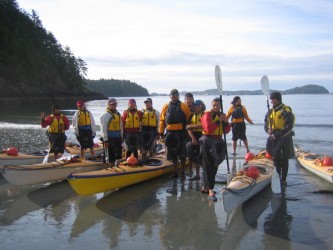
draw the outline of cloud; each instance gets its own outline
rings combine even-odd
[[[100,0],[96,2],[85,0],[60,0],[56,1],[38,0],[18,0],[19,4],[26,9],[35,9],[39,14],[44,26],[54,34],[61,44],[69,46],[75,55],[85,60],[88,65],[88,78],[96,79],[103,78],[128,79],[144,86],[151,92],[168,91],[171,86],[181,89],[203,90],[214,87],[214,65],[221,64],[225,88],[229,90],[246,89],[256,89],[262,75],[268,75],[280,87],[292,84],[305,84],[317,82],[326,86],[332,83],[333,25],[333,4],[329,1],[296,0],[292,1],[268,0],[238,1],[214,0],[208,1],[194,0],[170,1],[136,0],[118,1]]]

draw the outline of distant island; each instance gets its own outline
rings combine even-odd
[[[329,94],[329,92],[325,87],[317,85],[311,84],[307,85],[305,85],[300,87],[296,87],[291,89],[285,90],[271,90],[271,92],[273,91],[277,91],[282,92],[280,93],[284,95],[293,94]],[[225,95],[262,95],[262,90],[238,90],[236,91],[223,91],[224,96]],[[199,91],[189,91],[195,95],[216,95],[217,93],[217,89],[207,89],[209,90]],[[169,94],[166,94],[152,93],[151,96],[164,96]],[[185,96],[186,92],[187,91],[183,91],[179,93]]]

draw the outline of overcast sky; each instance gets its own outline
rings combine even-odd
[[[149,92],[167,93],[173,88],[183,91],[203,90],[216,88],[214,70],[216,64],[220,65],[222,72],[223,90],[260,90],[260,80],[263,75],[268,75],[271,89],[285,90],[293,87],[314,84],[322,85],[333,93],[333,1],[321,0],[177,0],[17,0],[20,7],[30,13],[32,9],[37,12],[46,30],[52,32],[61,44],[69,46],[76,57],[82,58],[88,65],[87,79],[109,78],[130,80],[148,89]]]

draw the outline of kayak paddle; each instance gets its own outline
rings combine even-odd
[[[221,111],[223,113],[222,96],[223,91],[222,80],[221,70],[219,65],[216,65],[215,68],[215,79],[217,88],[220,95],[220,99]],[[226,134],[224,133],[223,132],[225,145],[225,149],[227,164],[227,168],[228,174],[230,171],[229,165],[228,152],[227,147]]]
[[[279,175],[276,170],[276,166],[274,166],[274,171],[272,177],[271,184],[271,188],[273,193],[277,194],[281,193],[281,186],[280,179]],[[261,83],[262,93],[267,96],[266,97],[268,113],[269,115],[270,110],[268,96],[270,94],[270,90],[268,78],[267,76],[263,76],[261,79]],[[271,123],[269,120],[269,126],[271,129]]]

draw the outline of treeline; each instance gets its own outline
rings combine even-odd
[[[89,90],[100,93],[104,95],[109,97],[113,96],[115,97],[119,97],[134,96],[132,97],[141,96],[148,96],[149,94],[148,90],[145,88],[135,83],[131,82],[128,80],[106,79],[101,79],[99,80],[86,80],[86,85]]]
[[[68,46],[63,47],[57,40],[53,34],[45,29],[37,13],[33,9],[31,14],[21,10],[15,0],[0,0],[0,86],[2,90],[0,93],[0,97],[16,97],[24,95],[30,97],[46,96],[56,98],[60,96],[90,95],[84,84],[87,68],[86,63],[79,57],[76,58]]]

